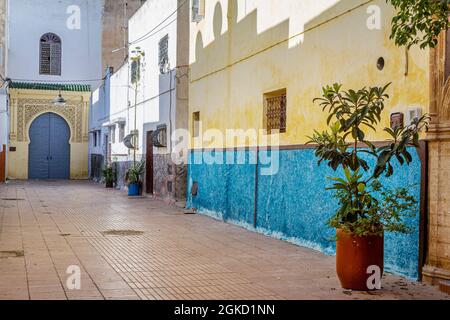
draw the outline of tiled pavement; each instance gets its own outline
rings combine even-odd
[[[317,252],[280,241],[199,215],[185,215],[182,209],[149,199],[129,199],[123,191],[107,190],[92,182],[12,182],[0,187],[0,299],[449,299],[435,288],[389,275],[385,277],[382,290],[375,293],[352,293],[340,289],[334,270],[334,257],[328,257]],[[81,290],[70,290],[67,286],[67,268],[72,265],[81,267]]]

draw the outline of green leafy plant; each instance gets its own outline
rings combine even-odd
[[[340,206],[333,217],[328,221],[329,225],[362,236],[373,234],[381,234],[385,231],[407,232],[408,229],[402,218],[413,214],[416,201],[405,188],[390,190],[383,187],[378,179],[383,175],[390,177],[395,173],[392,163],[395,159],[402,165],[411,163],[413,158],[407,148],[412,146],[419,147],[419,135],[420,131],[427,128],[429,119],[427,115],[413,121],[410,125],[404,127],[388,128],[383,129],[392,138],[386,144],[378,148],[366,139],[367,130],[376,131],[376,127],[380,122],[385,103],[389,96],[386,92],[390,84],[383,87],[375,87],[344,91],[341,84],[323,87],[323,94],[321,98],[316,98],[313,102],[319,102],[323,110],[328,112],[327,124],[331,132],[326,131],[322,132],[315,131],[308,143],[315,144],[315,154],[319,159],[319,165],[324,161],[335,171],[342,167],[344,177],[328,178],[335,183],[328,190],[334,190]],[[360,154],[365,154],[375,159],[375,163],[372,167]]]
[[[143,159],[141,162],[137,163],[133,163],[130,168],[126,171],[125,176],[125,180],[126,180],[128,184],[137,184],[141,182],[141,178],[143,175],[145,171],[145,162]]]
[[[106,183],[113,183],[115,179],[114,180],[115,176],[113,166],[109,165],[106,165],[102,170],[102,175],[105,180]]]
[[[386,0],[393,5],[397,12],[392,21],[392,28],[391,39],[394,39],[396,45],[409,47],[419,44],[422,49],[429,47],[434,48],[437,44],[437,38],[440,33],[449,28],[450,0]]]

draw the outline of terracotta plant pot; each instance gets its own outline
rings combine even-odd
[[[337,274],[343,288],[360,291],[365,291],[374,290],[373,288],[369,288],[367,284],[369,277],[373,274],[368,267],[377,266],[380,268],[380,276],[382,276],[384,268],[384,236],[372,236],[360,237],[347,233],[340,229],[337,230],[336,253],[336,264]]]

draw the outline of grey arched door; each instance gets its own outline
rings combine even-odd
[[[34,120],[30,128],[29,134],[30,138],[29,151],[29,179],[70,179],[70,129],[66,121],[60,116],[53,113],[45,113]]]

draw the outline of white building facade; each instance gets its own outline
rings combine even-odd
[[[7,114],[8,127],[6,136],[8,164],[7,174],[10,179],[84,179],[88,177],[88,123],[91,88],[97,88],[102,82],[102,24],[103,0],[8,0],[7,4],[6,45],[6,68],[5,75],[9,80],[7,88],[8,103]],[[55,99],[59,94],[65,101],[60,105],[55,104]],[[47,135],[43,130],[49,130],[48,141],[40,141],[41,137]],[[58,142],[56,138],[65,132],[65,138]],[[46,156],[43,151],[48,145],[49,151]],[[43,144],[42,148],[34,147]],[[59,127],[50,123],[58,123]],[[44,128],[38,125],[46,124]]]
[[[59,82],[64,81],[94,85],[101,81],[85,81],[100,79],[103,72],[101,62],[102,48],[102,20],[103,0],[10,0],[8,6],[8,76],[14,81],[38,80]],[[39,64],[40,48],[39,44],[43,36],[49,33],[55,34],[61,40],[61,59],[60,74],[56,75],[42,74]]]
[[[181,5],[185,1],[175,0],[162,1],[154,0],[147,0],[129,21],[129,57],[136,56],[135,50],[139,49],[144,53],[140,61],[140,79],[136,85],[131,78],[131,63],[126,64],[110,77],[110,114],[109,121],[103,125],[109,127],[110,137],[111,161],[119,163],[118,186],[124,186],[123,173],[133,159],[133,151],[124,145],[123,138],[134,131],[138,132],[137,160],[146,160],[146,174],[144,185],[146,192],[170,199],[183,199],[185,194],[186,164],[172,161],[173,146],[171,142],[171,136],[178,129],[187,129],[188,88],[189,30],[189,4]],[[156,26],[162,19],[170,16],[163,24]]]

